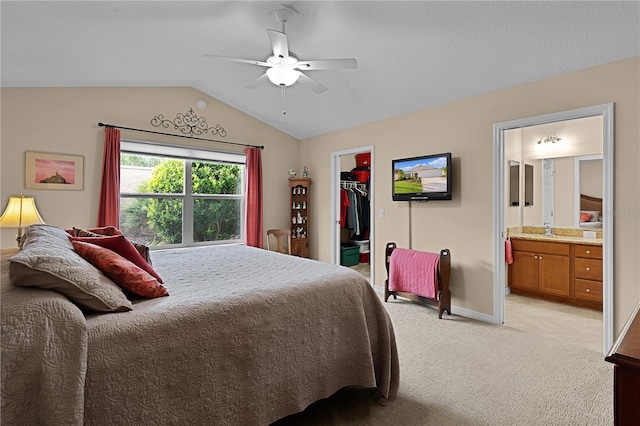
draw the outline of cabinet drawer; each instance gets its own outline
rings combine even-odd
[[[575,244],[575,257],[594,259],[602,259],[602,246],[583,245]]]
[[[579,258],[575,258],[574,268],[575,276],[576,278],[580,278],[598,281],[602,281],[602,260],[596,260]]]
[[[531,252],[536,253],[542,253],[564,255],[568,256],[570,253],[570,248],[569,244],[559,243],[553,243],[541,241],[522,240],[520,239],[512,238],[512,249],[514,250]]]
[[[602,282],[598,281],[594,281],[578,279],[575,279],[574,295],[576,299],[586,300],[591,301],[602,302]]]

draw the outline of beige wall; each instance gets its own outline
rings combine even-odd
[[[194,89],[184,88],[2,88],[1,93],[1,164],[0,204],[3,210],[10,195],[24,193],[35,197],[38,208],[46,222],[63,227],[87,227],[95,225],[99,190],[104,132],[96,123],[101,122],[129,127],[170,132],[174,129],[161,129],[153,127],[150,122],[155,115],[162,114],[169,120],[193,107],[197,115],[206,118],[209,125],[221,124],[228,133],[225,138],[209,137],[247,144],[266,146],[263,152],[264,195],[264,229],[288,227],[289,199],[287,172],[290,168],[299,169],[299,144],[298,140]],[[84,157],[84,190],[78,191],[24,190],[24,163],[26,150],[80,155]],[[231,151],[242,151],[242,147],[166,137],[122,130],[122,137],[126,138],[220,148]],[[1,229],[1,247],[15,247],[15,229]],[[204,99],[208,106],[203,112],[195,107],[197,99]]]
[[[451,282],[454,305],[488,315],[492,315],[493,271],[493,123],[611,102],[615,103],[614,212],[610,212],[614,227],[614,286],[615,328],[619,331],[639,297],[640,255],[640,123],[640,57],[625,60],[477,97],[312,138],[301,142],[193,89],[185,88],[153,88],[1,89],[0,199],[3,209],[9,195],[23,193],[35,196],[41,213],[47,222],[60,226],[93,226],[96,217],[103,133],[95,124],[100,121],[131,127],[153,129],[149,122],[153,116],[161,113],[168,117],[195,107],[196,99],[205,99],[210,106],[200,114],[210,123],[220,123],[229,133],[227,139],[244,143],[265,145],[263,156],[265,188],[265,228],[288,226],[289,211],[287,169],[309,165],[313,181],[310,243],[311,257],[330,262],[331,249],[330,198],[330,152],[371,145],[375,147],[375,211],[385,208],[385,219],[374,214],[377,251],[375,278],[380,286],[386,278],[382,247],[390,240],[406,248],[411,239],[414,249],[432,251],[445,247],[451,249],[453,268]],[[390,159],[449,151],[453,153],[454,197],[452,201],[413,203],[410,239],[408,204],[391,202]],[[83,155],[85,159],[85,181],[83,191],[24,191],[24,154],[27,150]],[[1,247],[13,247],[15,230],[1,230]],[[123,132],[123,136],[143,140],[144,134]]]
[[[614,249],[614,289],[615,329],[620,329],[640,296],[639,276],[640,240],[640,134],[639,127],[640,81],[639,56],[469,99],[324,135],[302,141],[301,162],[309,165],[314,172],[313,215],[313,238],[310,242],[312,257],[329,262],[331,253],[330,204],[330,152],[372,144],[375,148],[375,210],[386,209],[385,219],[379,219],[375,214],[376,261],[375,280],[381,285],[385,278],[383,247],[386,242],[395,241],[401,246],[407,247],[409,240],[409,203],[393,203],[391,197],[389,161],[393,158],[451,151],[454,158],[454,196],[452,201],[413,203],[411,214],[413,249],[435,251],[445,247],[451,249],[453,266],[451,284],[454,305],[488,315],[493,313],[493,190],[493,124],[506,121],[611,102],[615,103]]]
[[[522,156],[525,160],[530,159],[555,158],[602,154],[603,140],[603,118],[599,116],[557,122],[536,126],[527,127],[520,129],[522,140]],[[537,144],[539,140],[543,135],[558,135],[562,139],[556,143]]]
[[[586,195],[593,197],[602,198],[603,196],[602,184],[603,168],[602,160],[593,160],[589,161],[580,161],[580,193]]]

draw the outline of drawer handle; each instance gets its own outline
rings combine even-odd
[[[590,271],[590,268],[588,267],[584,268],[587,270],[585,271]]]
[[[588,289],[587,287],[586,292],[589,293],[590,291],[589,287]]]
[[[590,250],[586,250],[586,254],[590,254],[591,253]]]

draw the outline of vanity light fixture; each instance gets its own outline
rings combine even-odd
[[[561,140],[557,135],[548,135],[546,136],[541,138],[537,143],[537,144],[548,143],[555,143]]]

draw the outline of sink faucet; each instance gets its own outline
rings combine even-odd
[[[551,226],[547,224],[545,224],[545,236],[554,236],[554,235],[551,231]]]

